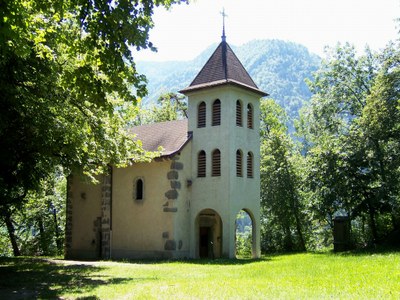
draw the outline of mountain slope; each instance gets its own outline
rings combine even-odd
[[[275,99],[279,104],[285,108],[291,118],[296,116],[304,101],[308,101],[311,95],[305,83],[305,78],[312,78],[312,73],[318,69],[320,61],[319,57],[309,52],[304,46],[290,42],[278,40],[255,40],[238,47],[231,45],[231,47],[260,89],[270,94],[269,97]],[[144,100],[145,104],[154,103],[161,94],[167,92],[175,92],[189,85],[205,63],[217,46],[217,43],[208,48],[192,61],[168,62],[137,62],[138,72],[145,74],[148,79],[148,89],[149,93],[148,97]]]

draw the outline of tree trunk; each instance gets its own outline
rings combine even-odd
[[[291,193],[291,208],[293,212],[295,218],[296,226],[296,230],[299,237],[300,245],[299,244],[301,252],[302,251],[306,251],[306,247],[305,242],[302,231],[300,218],[299,214],[298,203],[297,204],[298,199],[296,195],[295,194],[293,187],[292,186]]]
[[[400,229],[400,220],[396,214],[392,211],[391,216],[392,226],[394,231],[395,230]]]
[[[284,226],[283,224],[284,238],[284,245],[283,245],[285,250],[288,251],[293,251],[293,242],[290,230],[290,225],[285,222]]]
[[[40,236],[40,245],[41,255],[48,255],[48,245],[46,237],[46,234],[44,226],[42,217],[39,217],[38,220],[38,224]]]
[[[368,204],[368,209],[370,221],[370,225],[374,243],[378,241],[378,236],[375,219],[375,209],[371,203],[370,200]]]
[[[300,242],[300,250],[302,251],[306,251],[306,247],[305,242],[302,231],[301,227],[300,218],[299,218],[297,210],[295,211],[296,229],[296,230],[299,236]]]
[[[57,211],[56,208],[52,207],[52,211],[54,222],[54,230],[56,242],[57,250],[58,254],[61,254],[63,250],[63,243],[61,238],[60,240],[60,231],[58,225]]]
[[[290,205],[295,218],[296,226],[296,230],[299,237],[300,245],[299,244],[301,252],[302,251],[306,251],[306,247],[304,237],[302,231],[300,218],[299,213],[300,215],[298,201],[297,193],[296,195],[294,184],[290,176],[291,176],[288,168],[286,165],[286,169],[289,179],[290,177],[290,196],[291,198]]]
[[[17,241],[15,234],[15,230],[11,216],[11,214],[9,210],[7,209],[5,209],[4,215],[5,221],[9,236],[11,244],[12,244],[13,252],[14,256],[20,256],[21,254],[18,246]]]

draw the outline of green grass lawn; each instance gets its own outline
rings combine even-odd
[[[267,256],[260,260],[235,260],[152,262],[66,262],[62,260],[51,260],[32,258],[0,258],[0,299],[52,299],[56,298],[67,299],[228,299],[349,299],[400,299],[400,253],[393,252],[377,254],[348,254],[316,253]]]

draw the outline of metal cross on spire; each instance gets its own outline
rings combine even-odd
[[[221,12],[220,12],[223,18],[223,25],[222,40],[225,41],[226,41],[225,30],[225,17],[227,17],[227,13],[226,15],[224,7]]]

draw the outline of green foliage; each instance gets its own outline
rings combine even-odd
[[[300,172],[302,169],[302,158],[291,138],[288,133],[286,122],[286,115],[281,107],[272,100],[263,100],[261,104],[261,192],[263,235],[262,248],[269,251],[296,250],[305,250],[306,246],[304,230],[305,216],[303,212],[304,206],[300,192]]]
[[[236,237],[235,235],[236,257],[239,258],[252,258],[252,222],[250,217],[248,213],[242,210],[237,214],[236,221]]]
[[[246,231],[242,233],[236,233],[236,257],[241,259],[246,258],[251,258],[252,256],[252,246],[251,248],[252,243],[252,239],[251,228],[246,228]]]
[[[7,229],[6,227],[1,225],[0,228],[0,257],[9,257],[13,255],[13,252],[8,235]]]
[[[364,55],[357,55],[355,49],[348,44],[340,45],[327,51],[327,57],[322,61],[320,69],[315,73],[314,80],[307,83],[314,94],[309,104],[303,108],[300,118],[296,123],[296,135],[301,143],[300,148],[287,133],[286,118],[283,110],[271,101],[264,101],[261,105],[261,187],[263,235],[262,245],[264,249],[273,250],[292,249],[292,244],[298,244],[302,233],[304,242],[310,249],[327,247],[332,244],[332,231],[334,217],[340,215],[349,215],[352,220],[354,244],[364,246],[373,243],[387,242],[389,238],[393,241],[400,228],[400,115],[399,111],[400,91],[400,54],[398,44],[393,43],[380,53],[373,53],[367,48]]]
[[[146,94],[145,77],[138,74],[131,52],[132,47],[139,49],[154,48],[148,38],[148,34],[153,25],[152,16],[154,7],[161,5],[167,7],[182,1],[174,0],[113,1],[109,0],[93,1],[80,0],[72,1],[7,0],[1,2],[0,19],[0,107],[2,115],[0,121],[0,217],[12,232],[12,212],[21,206],[29,192],[40,190],[42,181],[49,177],[57,165],[62,165],[66,173],[79,170],[93,179],[95,174],[106,171],[107,164],[123,165],[129,163],[129,159],[140,159],[144,153],[124,129],[129,122],[137,100]]]
[[[400,156],[399,133],[400,65],[398,45],[391,44],[380,54],[374,54],[367,49],[365,54],[361,56],[356,55],[354,48],[348,45],[340,46],[332,50],[316,75],[315,82],[310,83],[311,89],[315,93],[308,109],[299,123],[300,134],[305,140],[306,148],[307,174],[304,192],[313,221],[317,226],[329,229],[333,224],[333,219],[336,215],[345,214],[351,216],[357,237],[356,243],[364,244],[371,241],[378,242],[392,231],[399,229],[399,179]]]
[[[157,105],[153,105],[148,108],[142,108],[139,112],[136,118],[138,125],[168,121],[176,120],[180,119],[187,118],[187,100],[185,96],[179,94],[173,93],[167,93],[163,94],[159,97]]]
[[[18,209],[11,211],[17,242],[19,246],[21,255],[62,255],[64,244],[65,212],[66,194],[66,180],[62,173],[61,169],[58,168],[51,176],[41,181],[40,189],[36,191],[30,191],[25,198],[25,200]],[[4,234],[4,251],[3,255],[11,255],[12,249],[7,234],[7,228],[0,223],[0,229]]]

